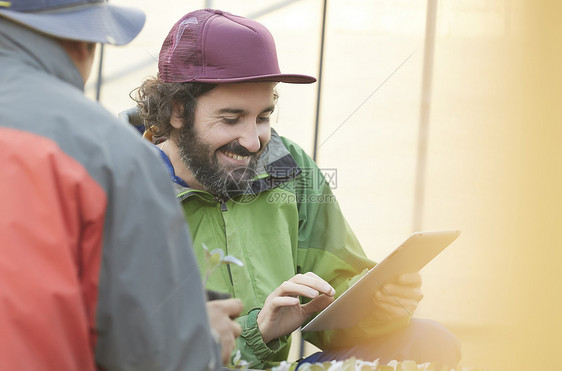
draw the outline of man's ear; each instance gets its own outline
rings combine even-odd
[[[94,43],[82,41],[63,39],[57,39],[60,44],[70,57],[76,66],[84,81],[85,82],[88,78],[90,74],[94,58],[96,44]]]
[[[173,128],[178,129],[180,129],[183,125],[183,115],[184,107],[178,102],[173,102],[172,105],[172,113],[170,119],[170,124]]]
[[[90,59],[95,51],[95,45],[97,44],[83,41],[63,39],[59,39],[59,42],[61,45],[74,61],[78,63],[82,63]]]

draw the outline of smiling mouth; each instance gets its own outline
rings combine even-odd
[[[222,151],[222,153],[226,155],[228,157],[232,158],[236,160],[242,161],[247,160],[251,157],[249,156],[244,156],[238,155],[234,153],[227,151]]]

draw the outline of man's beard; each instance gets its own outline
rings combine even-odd
[[[176,144],[178,146],[181,159],[185,165],[192,173],[195,179],[200,183],[204,190],[220,198],[228,198],[233,195],[237,194],[246,193],[249,191],[252,181],[257,174],[256,170],[259,157],[263,151],[263,144],[261,150],[255,153],[250,152],[236,141],[231,142],[214,151],[211,148],[208,144],[202,141],[197,132],[192,126],[185,123],[180,130]],[[241,166],[230,169],[219,163],[216,153],[220,151],[227,151],[242,156],[250,156],[250,161],[248,166]]]

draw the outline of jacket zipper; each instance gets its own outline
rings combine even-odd
[[[215,198],[220,204],[221,213],[227,212],[228,208],[225,201],[222,198],[216,197]],[[225,232],[225,255],[228,255],[228,239],[227,232],[226,223],[223,216],[223,222],[225,225],[224,234]],[[234,291],[234,286],[230,265],[226,263],[227,272],[228,272],[233,291]]]

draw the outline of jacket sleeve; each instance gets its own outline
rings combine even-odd
[[[116,151],[128,151],[135,156],[123,156],[114,152],[102,154],[108,156],[107,161],[113,165],[112,174],[105,180],[109,196],[103,241],[103,249],[99,280],[99,296],[95,329],[97,333],[96,358],[99,367],[106,370],[220,370],[222,366],[218,346],[213,339],[208,320],[201,280],[184,218],[165,169],[153,148],[139,137],[137,141],[126,141],[114,146]]]
[[[249,363],[248,367],[260,369],[266,366],[267,362],[275,358],[281,352],[287,353],[290,345],[288,340],[290,336],[285,336],[275,339],[268,343],[264,343],[262,336],[258,328],[256,321],[260,308],[254,308],[246,315],[238,317],[236,320],[242,327],[242,332],[240,336],[237,340],[236,349],[240,351],[241,358]]]
[[[296,179],[296,199],[302,201],[299,205],[299,241],[297,257],[297,270],[302,273],[310,271],[315,273],[330,283],[336,291],[336,296],[340,295],[359,278],[376,264],[367,258],[358,240],[345,219],[328,182],[312,159],[300,148],[295,144],[283,138],[287,147],[299,165],[302,169],[301,177]],[[353,328],[345,330],[329,331],[302,334],[304,338],[321,348],[348,346],[368,338],[401,328],[407,324],[408,319],[381,323],[366,318]]]

